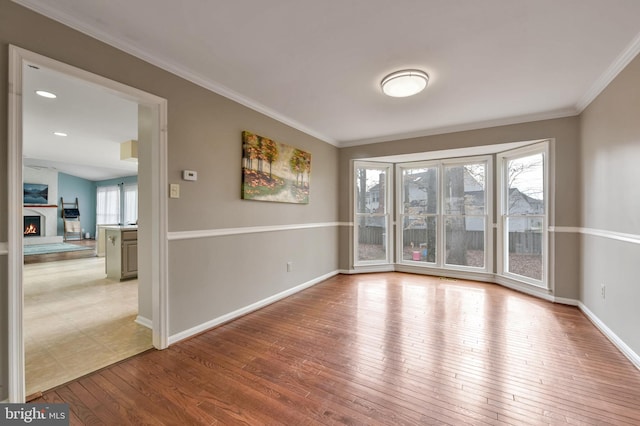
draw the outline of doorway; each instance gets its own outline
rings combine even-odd
[[[11,45],[9,51],[9,126],[8,172],[9,190],[8,242],[9,312],[9,398],[11,402],[23,402],[25,398],[24,312],[22,207],[23,203],[23,101],[22,96],[24,67],[29,65],[50,69],[99,87],[103,90],[134,102],[138,105],[138,141],[140,149],[139,178],[140,197],[139,202],[138,256],[139,292],[141,312],[145,311],[151,327],[153,346],[159,350],[168,347],[167,290],[167,255],[166,178],[166,138],[167,100],[43,56]]]

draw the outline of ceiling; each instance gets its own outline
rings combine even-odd
[[[397,0],[393,1],[371,0],[322,1],[312,0],[246,0],[224,1],[180,0],[114,0],[98,2],[81,0],[16,0],[17,2],[218,93],[339,147],[579,114],[640,50],[640,0]],[[427,90],[411,98],[391,98],[383,95],[378,84],[388,73],[405,68],[419,68],[431,75]]]
[[[23,160],[25,166],[39,169],[48,168],[90,180],[96,181],[137,174],[137,162],[120,160],[120,143],[137,138],[138,128],[138,104],[119,97],[98,86],[42,67],[23,65]],[[54,99],[48,99],[37,95],[35,90],[45,90],[58,96]],[[67,136],[56,136],[53,132],[64,132]]]

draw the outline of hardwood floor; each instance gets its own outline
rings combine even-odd
[[[542,301],[495,285],[397,273],[381,273],[335,277],[253,313],[179,343],[163,351],[149,351],[45,393],[37,402],[69,402],[72,415],[71,424],[161,424],[182,425],[275,424],[298,425],[331,424],[534,424],[640,424],[640,373],[576,308]]]

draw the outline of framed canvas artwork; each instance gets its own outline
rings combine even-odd
[[[311,154],[296,148],[247,131],[242,131],[243,153],[242,168],[243,172],[242,189],[242,199],[253,200],[302,204],[308,204],[311,168]]]

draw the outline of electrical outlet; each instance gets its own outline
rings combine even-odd
[[[287,272],[292,272],[293,268],[293,263],[294,262],[290,261],[288,262],[287,263]]]
[[[602,299],[605,299],[606,297],[606,286],[607,285],[603,284],[601,286],[601,295]]]

